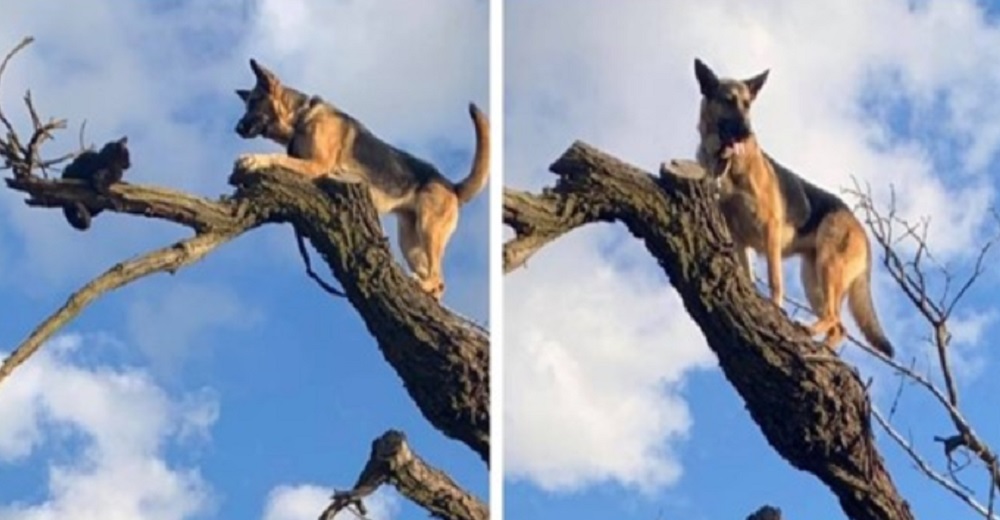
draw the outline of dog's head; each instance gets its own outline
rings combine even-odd
[[[719,153],[739,153],[738,149],[743,142],[753,135],[750,119],[750,108],[768,77],[768,70],[746,80],[720,79],[704,62],[695,58],[695,73],[702,96],[702,100],[699,127],[703,135],[717,135],[720,146]]]
[[[284,89],[276,76],[253,59],[250,59],[250,66],[256,77],[256,84],[252,90],[239,89],[235,92],[244,102],[246,109],[245,113],[234,128],[237,134],[246,139],[262,136],[272,139],[281,140],[286,132],[282,130],[291,127],[291,111],[284,106]]]

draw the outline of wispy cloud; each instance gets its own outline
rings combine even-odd
[[[154,369],[167,375],[173,374],[192,353],[193,349],[210,347],[200,337],[208,331],[218,327],[239,328],[251,327],[262,320],[262,313],[243,301],[232,291],[224,287],[205,284],[193,284],[180,282],[157,288],[155,292],[145,291],[134,299],[128,308],[126,315],[127,326],[134,342],[150,362]]]

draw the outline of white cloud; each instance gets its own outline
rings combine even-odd
[[[470,148],[474,133],[466,111],[468,101],[476,101],[485,108],[488,85],[487,3],[464,0],[430,0],[417,3],[404,0],[373,2],[329,2],[310,0],[262,0],[247,45],[247,54],[258,58],[292,86],[317,94],[362,120],[376,133],[392,141],[430,134]],[[237,69],[242,84],[251,85],[254,78],[244,58]],[[338,19],[352,22],[337,24]],[[444,172],[454,177],[458,172]]]
[[[748,77],[770,67],[772,73],[755,107],[755,126],[766,149],[800,174],[835,192],[851,186],[851,175],[871,184],[879,202],[886,202],[890,183],[895,185],[902,217],[932,216],[930,242],[940,260],[961,259],[980,238],[996,193],[986,170],[997,164],[1000,109],[991,97],[1000,87],[1000,75],[993,66],[1000,30],[988,23],[972,1],[931,1],[912,11],[904,0],[807,2],[713,0],[702,2],[637,0],[616,3],[614,10],[598,0],[510,2],[505,10],[506,185],[533,189],[553,182],[546,168],[574,139],[582,139],[652,172],[663,159],[693,157],[699,96],[693,72],[693,58],[702,57],[722,76]],[[577,237],[579,231],[548,248],[522,272],[508,276],[505,283],[507,446],[508,469],[543,486],[573,489],[607,479],[632,485],[656,474],[660,485],[672,482],[681,468],[672,453],[690,426],[678,393],[660,397],[650,389],[651,374],[637,378],[631,357],[638,351],[647,353],[642,359],[677,378],[702,363],[669,354],[702,344],[681,306],[676,303],[644,251],[635,253],[646,261],[625,269],[607,253],[615,247],[605,233]],[[671,410],[669,427],[642,429],[588,386],[616,390],[613,401]],[[913,343],[885,290],[876,295],[881,320],[905,356]],[[619,462],[657,448],[652,465]],[[626,454],[616,464],[599,464],[612,449]],[[599,447],[595,455],[576,448],[579,438]],[[904,134],[898,131],[901,111],[910,114]],[[613,233],[623,242],[633,241],[620,226]],[[658,303],[642,295],[659,290]]]
[[[639,265],[617,269],[590,246],[607,230],[573,233],[538,255],[524,272],[508,274],[505,289],[509,299],[505,307],[505,469],[509,477],[531,479],[546,489],[563,490],[612,479],[647,490],[676,481],[682,471],[665,439],[683,439],[692,422],[685,402],[678,396],[684,374],[691,369],[710,366],[714,358],[705,346],[703,336],[687,317],[679,299],[664,286],[660,277],[652,276]],[[622,257],[645,255],[639,245],[627,245]]]
[[[313,520],[330,504],[330,500],[333,490],[310,484],[282,485],[274,488],[269,494],[262,520]],[[370,497],[364,500],[365,505],[368,510],[367,518],[374,520],[388,520],[396,516],[399,510],[399,501],[398,496],[394,491],[390,491],[383,487]],[[355,518],[350,512],[342,511],[334,518]]]
[[[69,335],[55,338],[7,380],[0,395],[0,416],[4,416],[4,428],[0,430],[0,460],[14,464],[37,451],[48,466],[45,498],[37,503],[18,502],[0,505],[0,520],[41,520],[53,518],[106,519],[183,519],[206,513],[212,505],[212,492],[196,468],[174,467],[165,460],[164,447],[177,441],[180,435],[205,437],[217,413],[217,404],[209,393],[194,394],[176,402],[141,371],[100,366],[89,367],[74,360],[74,352],[81,347],[82,337]],[[63,448],[49,452],[42,449],[56,442]],[[71,457],[57,455],[69,451]]]

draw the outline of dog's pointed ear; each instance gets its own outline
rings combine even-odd
[[[743,82],[747,87],[751,93],[751,97],[755,99],[768,78],[769,69]]]
[[[250,58],[250,66],[256,77],[258,84],[266,87],[270,90],[279,85],[279,81],[275,75],[257,62],[254,58]]]
[[[251,91],[246,89],[236,89],[235,92],[240,98],[242,101],[246,102],[249,98]]]
[[[703,62],[699,59],[695,58],[694,67],[695,65],[695,74],[700,87],[701,94],[706,97],[710,97],[715,94],[718,90],[720,82],[716,74]]]

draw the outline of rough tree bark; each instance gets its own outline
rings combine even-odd
[[[487,462],[489,449],[489,339],[484,329],[440,306],[419,289],[394,261],[367,192],[359,187],[326,182],[321,189],[290,172],[273,170],[255,173],[235,172],[230,181],[240,186],[234,197],[213,201],[166,189],[136,186],[123,183],[112,186],[108,196],[102,196],[72,181],[50,181],[38,178],[6,179],[9,187],[29,194],[28,205],[58,208],[70,201],[79,201],[91,207],[174,221],[194,229],[199,235],[214,234],[231,238],[265,223],[290,223],[313,244],[329,265],[351,304],[357,309],[387,361],[395,369],[425,417],[443,433],[466,444]]]
[[[794,467],[813,473],[835,493],[846,515],[855,520],[912,520],[910,508],[898,492],[876,448],[871,428],[869,397],[856,372],[811,339],[802,326],[792,322],[783,311],[759,295],[746,275],[738,270],[736,256],[726,228],[713,201],[712,183],[703,179],[701,169],[689,162],[664,165],[659,179],[577,141],[550,168],[558,177],[554,187],[537,194],[504,190],[504,220],[517,234],[504,247],[505,272],[524,264],[533,253],[572,229],[594,222],[620,222],[647,247],[682,298],[687,311],[702,330],[725,375],[743,399],[751,415],[773,448]]]
[[[67,303],[33,331],[0,368],[0,382],[94,298],[150,273],[175,270],[203,258],[217,246],[266,223],[289,223],[318,250],[343,288],[345,296],[358,311],[384,355],[427,420],[442,433],[467,445],[489,464],[489,339],[486,330],[437,304],[412,281],[394,261],[368,194],[362,187],[327,183],[320,187],[288,171],[274,170],[256,173],[234,172],[231,182],[239,186],[234,195],[214,201],[166,189],[120,183],[112,186],[108,195],[100,195],[73,181],[51,181],[32,176],[5,179],[9,188],[28,193],[28,206],[59,208],[67,202],[78,201],[90,207],[172,221],[194,229],[196,236],[117,265],[70,297]],[[479,520],[489,517],[485,504],[456,485],[446,474],[423,463],[399,435],[395,454],[406,454],[405,464],[398,464],[381,479],[373,480],[367,467],[346,505],[360,506],[360,500],[388,481],[434,516],[454,520]]]
[[[332,520],[337,513],[353,505],[363,517],[366,511],[360,499],[372,493],[380,486],[388,482],[394,482],[404,496],[421,505],[434,517],[449,519],[469,519],[484,520],[489,517],[488,507],[467,494],[444,473],[428,465],[410,449],[402,432],[391,429],[373,442],[369,459],[352,490],[335,493],[331,504],[321,516],[321,520]]]

